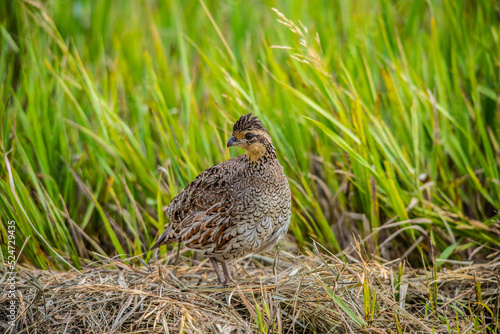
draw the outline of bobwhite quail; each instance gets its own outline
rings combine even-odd
[[[234,125],[232,135],[226,147],[236,146],[245,149],[245,154],[223,162],[204,171],[199,175],[171,201],[166,213],[170,223],[166,230],[157,240],[151,249],[173,242],[183,242],[185,246],[209,258],[217,274],[219,283],[223,284],[232,279],[227,266],[227,262],[269,249],[278,243],[288,230],[291,214],[291,193],[286,175],[277,158],[275,148],[268,132],[257,118],[249,114],[241,117]],[[222,274],[217,262],[220,262],[223,270]]]

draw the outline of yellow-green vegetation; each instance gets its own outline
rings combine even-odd
[[[17,248],[24,247],[20,261],[39,268],[76,269],[100,255],[139,255],[146,251],[167,222],[162,211],[174,195],[204,169],[241,152],[230,152],[225,148],[233,121],[250,111],[260,117],[272,135],[293,191],[292,235],[300,247],[309,247],[311,237],[335,254],[351,244],[354,234],[365,240],[366,251],[390,259],[407,255],[422,264],[419,247],[432,258],[431,243],[438,266],[454,261],[489,258],[500,245],[499,210],[500,206],[500,9],[496,1],[286,1],[151,1],[17,0],[0,3],[0,108],[1,132],[0,195],[1,234],[5,242],[7,220],[16,220]]]
[[[19,256],[17,288],[17,327],[3,330],[31,332],[231,332],[331,332],[456,333],[498,331],[500,308],[499,285],[500,212],[500,7],[496,1],[417,0],[297,1],[282,0],[166,1],[14,0],[0,2],[0,234],[1,238],[0,277],[6,277],[10,253]],[[255,113],[270,131],[293,192],[292,227],[283,248],[296,255],[281,253],[281,261],[261,255],[236,263],[236,286],[218,287],[205,259],[199,259],[183,249],[180,266],[171,266],[175,254],[169,251],[161,260],[144,254],[167,223],[163,212],[171,199],[202,170],[242,152],[225,149],[232,125],[241,114]],[[0,295],[0,315],[6,316],[10,301]],[[15,239],[17,252],[8,248],[8,238]]]

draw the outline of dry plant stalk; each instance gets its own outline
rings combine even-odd
[[[301,332],[336,333],[350,333],[363,331],[381,333],[404,331],[414,333],[447,333],[451,331],[484,328],[498,321],[500,263],[481,264],[441,271],[432,282],[433,272],[414,271],[408,267],[370,262],[362,260],[357,263],[348,264],[334,256],[319,253],[297,256],[281,252],[273,275],[273,258],[261,256],[239,261],[236,275],[237,285],[226,287],[216,285],[216,279],[206,261],[187,259],[177,269],[177,277],[172,274],[173,266],[156,262],[147,267],[141,266],[135,267],[111,260],[97,268],[88,268],[81,273],[71,272],[53,272],[20,268],[17,283],[17,331],[9,330],[4,322],[0,323],[4,333],[178,333],[254,333],[258,332],[281,333]],[[4,294],[0,298],[0,319],[6,315],[7,299]],[[433,309],[429,292],[436,285],[437,309]],[[478,304],[478,284],[482,303]],[[485,322],[479,325],[481,316]]]

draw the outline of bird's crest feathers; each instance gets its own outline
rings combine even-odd
[[[252,116],[252,113],[248,114],[240,117],[233,127],[233,135],[237,133],[240,133],[244,131],[258,130],[267,132],[267,131],[263,126],[261,122],[256,116]]]

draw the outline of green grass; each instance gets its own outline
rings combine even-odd
[[[336,253],[352,243],[352,232],[368,239],[366,248],[387,257],[401,256],[415,242],[428,250],[429,240],[435,247],[440,265],[449,260],[465,260],[478,246],[486,246],[474,256],[483,258],[500,246],[499,218],[500,198],[500,8],[492,1],[289,1],[129,1],[27,1],[18,0],[0,3],[0,118],[1,122],[0,207],[2,240],[6,241],[6,220],[16,220],[18,248],[30,236],[20,260],[41,268],[79,268],[97,254],[143,254],[167,222],[162,211],[169,201],[203,169],[240,153],[225,148],[233,122],[242,114],[252,112],[259,116],[270,132],[293,190],[292,233],[300,247],[306,247],[312,238]],[[391,234],[390,251],[375,248]],[[369,298],[365,300],[367,314],[372,312]],[[411,254],[420,262],[420,253]]]

